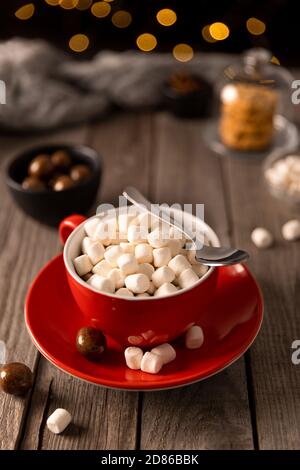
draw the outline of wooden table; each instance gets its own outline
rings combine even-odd
[[[106,121],[40,137],[0,137],[0,162],[2,175],[9,156],[25,147],[44,142],[86,143],[96,148],[105,158],[105,173],[98,201],[115,202],[125,185],[134,184],[155,202],[205,203],[205,220],[217,231],[223,243],[231,242],[251,251],[250,266],[260,283],[265,297],[265,320],[260,334],[250,351],[228,369],[208,380],[181,389],[151,393],[124,392],[98,388],[71,377],[58,370],[40,356],[26,332],[23,316],[24,297],[34,277],[46,262],[60,250],[57,232],[29,219],[15,207],[2,180],[0,191],[0,338],[7,342],[8,360],[25,362],[34,370],[35,378],[34,388],[26,400],[0,394],[0,449],[295,449],[300,448],[300,369],[291,362],[291,342],[300,337],[300,263],[299,243],[285,243],[280,236],[281,225],[292,216],[269,196],[263,182],[260,162],[219,158],[205,147],[200,133],[201,121],[179,120],[164,113],[138,115],[117,115]],[[50,433],[45,425],[46,418],[57,406],[72,410],[74,422],[63,435],[57,436]],[[250,242],[251,229],[260,225],[269,227],[276,237],[276,245],[270,250],[258,251]]]

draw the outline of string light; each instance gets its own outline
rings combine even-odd
[[[73,36],[72,36],[69,41],[69,48],[75,52],[82,52],[88,48],[89,44],[89,38],[84,34],[77,34]]]
[[[61,0],[45,0],[46,3],[51,6],[55,6],[59,5],[60,1]]]
[[[15,12],[15,16],[19,19],[22,20],[26,20],[30,19],[33,15],[35,10],[35,7],[33,3],[29,3],[21,7]]]
[[[253,35],[260,35],[264,33],[266,29],[266,26],[264,22],[256,18],[252,17],[248,19],[246,23],[247,30]]]
[[[181,44],[177,44],[173,49],[173,55],[175,59],[181,62],[186,62],[190,61],[193,57],[194,53],[193,49],[190,45],[182,43]]]
[[[271,59],[271,63],[278,65],[280,65],[280,63],[279,59],[275,56],[273,55]]]
[[[60,7],[64,8],[62,9],[70,10],[76,8],[77,5],[79,0],[60,0],[59,3]]]
[[[91,10],[92,14],[98,18],[103,18],[109,15],[111,8],[110,4],[104,1],[100,1],[95,3],[94,3],[91,8]]]
[[[79,0],[76,6],[76,9],[81,10],[81,11],[89,9],[91,7],[93,0]]]
[[[144,33],[140,35],[139,35],[136,41],[137,45],[139,49],[145,52],[148,52],[152,50],[156,47],[157,43],[155,36],[149,33]]]
[[[204,40],[210,43],[214,43],[217,42],[216,39],[215,39],[211,36],[209,28],[210,28],[210,25],[207,25],[202,28],[202,36]]]
[[[228,37],[230,33],[229,29],[227,25],[221,22],[215,22],[209,26],[209,32],[213,39],[217,40],[218,41],[224,40]]]
[[[130,13],[124,10],[119,10],[112,15],[112,19],[111,20],[114,25],[115,26],[119,28],[124,28],[128,27],[131,23],[132,21],[132,17]]]
[[[166,8],[159,11],[158,12],[156,16],[157,20],[161,25],[166,26],[166,27],[171,26],[177,21],[177,17],[176,13],[173,10]]]

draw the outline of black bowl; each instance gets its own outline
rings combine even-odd
[[[96,197],[101,178],[102,170],[102,162],[100,157],[97,152],[93,149],[83,145],[70,145],[58,144],[56,145],[45,145],[27,150],[11,160],[7,168],[6,181],[13,198],[19,207],[30,216],[45,224],[53,226],[58,225],[63,218],[73,213],[86,214],[92,206]],[[22,188],[22,182],[27,175],[27,169],[30,162],[33,158],[39,154],[51,154],[58,150],[65,150],[70,156],[75,164],[85,164],[89,166],[91,170],[91,174],[89,178],[82,182],[62,191],[57,192],[50,189],[40,190],[30,190]]]

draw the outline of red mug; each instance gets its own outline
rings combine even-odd
[[[169,342],[180,336],[191,326],[196,323],[201,324],[205,317],[207,307],[214,295],[217,282],[218,268],[211,267],[199,281],[189,288],[182,289],[167,297],[151,297],[147,298],[127,297],[119,297],[113,294],[99,292],[88,284],[77,275],[73,263],[74,258],[80,254],[81,243],[85,235],[84,230],[85,217],[78,215],[72,215],[62,221],[59,228],[61,240],[64,245],[64,262],[68,281],[73,297],[86,319],[82,326],[89,325],[100,329],[116,341],[122,348],[130,346],[151,347],[165,342]],[[192,218],[194,223],[199,224],[212,245],[219,246],[219,241],[215,233],[207,224],[191,215],[184,213],[184,217]],[[119,209],[120,214],[123,209]]]

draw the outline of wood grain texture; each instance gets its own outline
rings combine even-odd
[[[242,358],[229,369],[218,376],[197,384],[179,390],[145,394],[143,400],[141,434],[141,449],[253,449],[253,442],[244,362]],[[154,139],[151,196],[154,201],[173,203],[205,203],[205,219],[217,232],[223,243],[228,242],[231,230],[230,221],[228,217],[220,161],[205,148],[202,141],[200,121],[183,121],[164,114],[157,114],[154,119]]]

